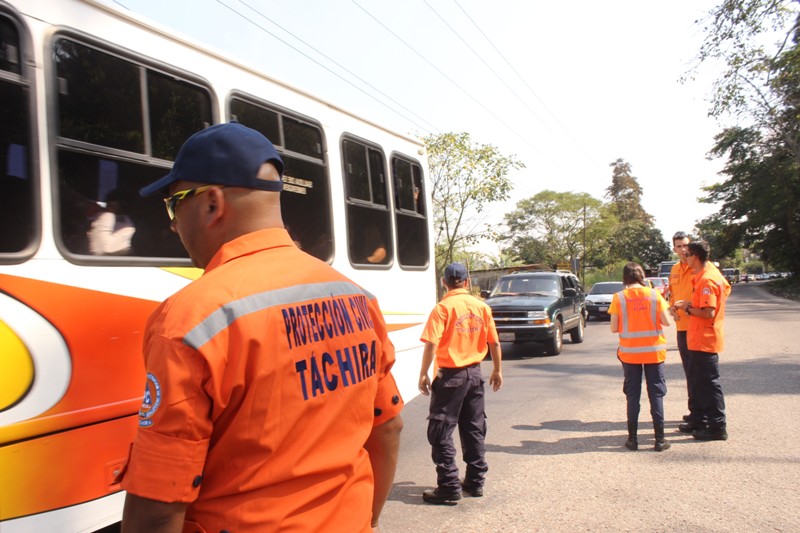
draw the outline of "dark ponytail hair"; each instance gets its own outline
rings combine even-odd
[[[641,266],[637,263],[633,262],[628,262],[623,269],[623,283],[626,285],[637,283],[644,285],[645,274]]]

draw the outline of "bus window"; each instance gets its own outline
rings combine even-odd
[[[324,261],[332,260],[333,246],[329,180],[327,164],[324,157],[322,129],[317,125],[264,103],[236,96],[230,100],[230,118],[259,131],[272,141],[284,161],[284,189],[281,196],[282,216],[285,226],[296,243],[306,252]]]
[[[319,128],[306,124],[288,117],[283,117],[282,121],[284,132],[284,145],[287,151],[296,152],[310,157],[322,159],[322,147],[321,134]]]
[[[188,138],[211,123],[211,110],[208,94],[191,84],[157,72],[147,71],[148,103],[152,148],[151,155],[157,158],[173,161],[179,149]]]
[[[147,257],[186,258],[186,253],[178,236],[170,230],[168,217],[162,203],[152,198],[143,198],[137,193],[140,188],[158,179],[165,174],[165,169],[132,162],[62,150],[58,152],[59,201],[62,241],[68,251],[77,255],[121,255]],[[102,217],[112,215],[113,231],[99,232],[95,226],[103,221]],[[97,241],[104,237],[112,242]],[[121,243],[124,238],[126,246]]]
[[[351,263],[359,265],[388,265],[392,258],[392,252],[385,162],[382,151],[378,148],[352,139],[343,139],[342,146],[345,186],[347,201],[348,250]]]
[[[141,105],[142,100],[139,67],[135,64],[68,39],[57,39],[53,49],[58,85],[58,124],[60,136],[93,144],[144,154],[144,129]]]
[[[57,77],[57,105],[58,127],[56,171],[61,245],[73,255],[157,257],[185,260],[187,255],[178,238],[169,228],[169,220],[159,202],[141,198],[138,193],[139,188],[163,176],[185,139],[212,122],[211,99],[207,89],[162,73],[93,46],[62,37],[54,41],[53,55]],[[149,156],[154,162],[145,164],[140,157],[131,157],[129,151]]]
[[[392,156],[392,171],[395,195],[395,221],[397,229],[397,239],[398,259],[401,266],[412,267],[422,267],[427,265],[429,260],[425,197],[423,193],[423,178],[421,168],[419,164],[411,160],[397,156]]]
[[[0,73],[5,74],[0,77],[0,195],[4,205],[0,212],[0,254],[10,254],[22,252],[32,244],[35,237],[35,226],[34,217],[37,211],[33,206],[33,178],[30,174],[31,170],[29,126],[31,119],[27,94],[29,90],[26,83],[21,76],[20,38],[16,26],[7,18],[0,16]]]

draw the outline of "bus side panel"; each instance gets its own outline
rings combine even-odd
[[[0,274],[0,321],[4,326],[4,335],[0,336],[0,351],[14,354],[12,363],[0,362],[6,380],[31,382],[29,386],[17,387],[14,398],[5,397],[0,419],[0,521],[58,509],[104,497],[120,490],[113,477],[125,461],[137,427],[137,413],[144,390],[144,371],[141,345],[147,318],[156,306],[157,302],[39,280]]]
[[[0,447],[0,470],[3,474],[0,478],[0,521],[44,512],[96,499],[119,491],[118,474],[124,463],[138,426],[136,415],[123,418]],[[59,530],[54,523],[53,531]]]
[[[0,443],[24,439],[69,428],[78,424],[84,425],[135,413],[144,390],[144,371],[141,347],[147,318],[159,303],[150,301],[38,280],[0,274],[0,291],[19,302],[19,307],[39,315],[39,320],[15,320],[15,316],[0,316],[0,320],[7,324],[26,345],[35,370],[34,386],[26,391],[13,407],[0,413]],[[52,376],[55,339],[49,344],[39,342],[44,336],[61,336],[67,361],[61,375]],[[53,387],[60,386],[64,381],[65,390],[62,396],[42,405],[40,397],[50,394]],[[37,389],[35,384],[48,382],[52,383],[47,390]],[[14,413],[24,409],[20,416]],[[33,409],[25,406],[34,403]]]

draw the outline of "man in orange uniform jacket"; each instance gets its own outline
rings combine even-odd
[[[700,440],[726,440],[728,436],[726,426],[725,402],[720,382],[719,367],[719,354],[724,348],[724,316],[727,297],[731,291],[731,286],[714,265],[709,261],[710,247],[705,241],[689,243],[687,262],[694,273],[692,300],[678,300],[673,306],[684,311],[689,317],[689,325],[687,333],[687,342],[691,360],[691,374],[696,396],[697,412],[692,414],[692,419],[686,424],[691,427],[693,438]]]
[[[484,383],[480,366],[488,347],[494,367],[489,381],[495,392],[502,387],[501,349],[490,307],[469,293],[469,277],[466,267],[458,262],[446,266],[442,282],[449,291],[431,313],[424,329],[421,339],[425,344],[419,380],[419,389],[422,394],[431,396],[428,420],[428,440],[432,447],[432,458],[437,470],[437,488],[423,491],[423,500],[433,504],[453,504],[462,497],[462,490],[474,497],[483,497],[484,478],[488,468],[485,458],[486,421],[484,403]],[[465,479],[461,483],[455,460],[455,450],[452,435],[458,425],[464,459],[467,464]],[[427,373],[435,357],[436,363],[436,376],[432,383]]]
[[[689,324],[689,319],[687,315],[674,307],[674,302],[682,300],[690,300],[692,293],[692,280],[694,273],[687,263],[688,247],[691,239],[685,232],[679,231],[672,236],[673,250],[680,260],[672,267],[670,275],[669,299],[670,306],[669,310],[675,321],[677,333],[677,344],[687,384],[687,401],[689,414],[683,416],[683,421],[688,423],[696,412],[696,402],[691,375],[691,361],[687,341],[687,332]],[[694,428],[687,430],[691,432]]]
[[[372,295],[324,263],[298,249],[282,225],[280,199],[283,162],[271,142],[260,133],[237,123],[215,125],[193,135],[182,147],[169,174],[141,190],[143,196],[164,192],[172,229],[177,232],[195,265],[206,270],[201,277],[165,301],[150,317],[144,341],[146,388],[136,436],[121,486],[127,491],[122,527],[123,533],[193,532],[340,531],[373,532],[392,484],[398,456],[402,401],[390,371],[395,356],[380,309]]]

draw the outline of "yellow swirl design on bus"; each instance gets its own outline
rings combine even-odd
[[[0,359],[0,411],[4,410],[18,402],[30,388],[33,382],[34,372],[34,367],[31,355],[22,341],[5,322],[0,320],[0,351],[3,355]]]

